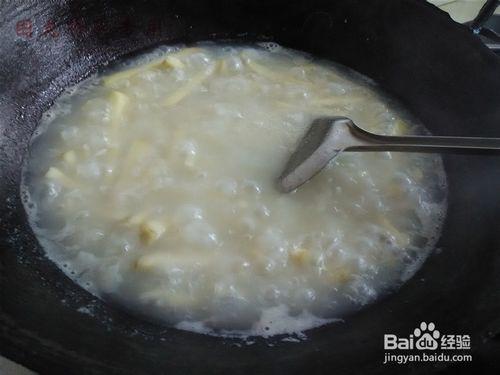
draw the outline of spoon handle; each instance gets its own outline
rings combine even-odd
[[[343,151],[396,151],[419,152],[447,152],[460,153],[464,152],[471,153],[500,153],[500,138],[466,137],[432,136],[389,136],[374,134],[358,127],[351,120],[347,124],[351,133],[358,140],[351,145],[346,147]]]
[[[470,153],[479,154],[500,154],[500,138],[458,137],[424,136],[389,136],[374,134],[358,127],[347,117],[326,117],[314,120],[312,124],[300,142],[294,153],[290,157],[283,171],[278,180],[278,188],[284,192],[290,192],[310,179],[328,164],[330,160],[343,151],[385,151]]]

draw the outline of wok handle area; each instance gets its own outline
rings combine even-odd
[[[500,16],[495,16],[495,12],[500,5],[500,0],[487,0],[473,20],[465,23],[471,30],[475,34],[480,36],[487,47],[495,53],[500,55],[500,35],[493,28],[489,27],[488,23],[491,24],[494,17],[500,17]]]

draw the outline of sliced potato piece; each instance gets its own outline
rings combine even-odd
[[[389,235],[393,240],[397,247],[403,248],[407,247],[410,243],[410,239],[409,235],[403,233],[398,230],[385,216],[381,216],[380,219],[381,224],[386,230]]]
[[[424,177],[424,174],[421,168],[415,168],[412,170],[413,178],[417,181],[422,181]]]
[[[65,152],[64,152],[62,156],[63,161],[69,165],[73,165],[75,164],[77,160],[77,156],[75,151],[73,150],[69,150]]]
[[[292,250],[289,255],[290,258],[293,263],[298,266],[304,266],[310,262],[312,258],[309,250],[302,248],[298,248],[293,250]]]
[[[121,166],[120,170],[122,176],[127,175],[131,168],[139,162],[146,158],[150,154],[151,150],[147,142],[140,140],[136,140],[132,142],[132,143],[125,157],[121,162]]]
[[[335,96],[326,98],[316,99],[311,100],[310,105],[323,107],[321,106],[324,106],[345,105],[352,104],[356,104],[363,100],[362,99],[361,97],[347,96],[349,95],[345,96]]]
[[[134,268],[139,271],[151,272],[158,271],[163,271],[173,268],[171,267],[190,268],[196,265],[208,265],[213,260],[209,255],[200,253],[193,254],[192,252],[186,253],[156,252],[146,254],[140,257],[135,261]]]
[[[142,243],[149,245],[153,242],[157,240],[163,235],[166,230],[166,226],[163,222],[156,220],[148,220],[144,222],[139,226],[139,236]]]
[[[261,76],[273,81],[277,81],[281,83],[289,83],[302,84],[306,84],[307,82],[300,80],[293,76],[294,75],[274,71],[265,66],[258,63],[254,60],[246,56],[242,52],[243,61],[245,61],[248,67],[256,73]]]
[[[385,189],[385,193],[392,199],[401,199],[403,195],[404,191],[404,189],[401,185],[396,183],[392,183]]]
[[[394,124],[394,128],[392,130],[392,134],[390,135],[394,135],[397,136],[407,134],[409,131],[409,126],[403,121],[399,119],[397,119]]]
[[[148,70],[159,67],[176,68],[184,68],[184,63],[180,59],[203,50],[200,48],[195,47],[191,48],[186,48],[174,53],[170,54],[140,65],[113,74],[102,79],[105,86],[109,87],[113,86],[123,80],[131,78]]]
[[[56,182],[65,187],[69,188],[76,187],[76,182],[65,174],[62,171],[55,167],[50,167],[46,173],[45,176],[47,179],[52,180]]]
[[[165,62],[173,68],[179,69],[183,69],[185,68],[185,64],[175,55],[169,55],[165,58]]]
[[[218,72],[222,74],[226,73],[227,71],[227,63],[225,59],[221,59],[219,63],[218,64]]]
[[[170,159],[176,154],[175,145],[177,145],[179,141],[182,137],[183,135],[183,131],[180,124],[171,124],[170,135],[170,139],[168,139],[168,146],[165,151],[165,157],[166,159]]]
[[[160,238],[163,234],[167,231],[168,227],[167,223],[163,221],[152,219],[148,219],[148,216],[150,216],[150,209],[136,214],[129,215],[119,220],[120,224],[124,225],[131,228],[133,227],[138,230],[139,237],[142,243],[146,245],[149,245]]]
[[[128,167],[137,161],[142,159],[147,156],[151,152],[150,147],[146,141],[142,140],[137,140],[133,142],[125,159],[124,166]]]
[[[126,155],[123,160],[119,164],[119,168],[118,173],[115,177],[115,190],[122,184],[124,184],[130,177],[131,173],[130,173],[134,166],[139,162],[147,158],[151,152],[151,149],[147,142],[140,140],[135,140],[131,145]]]
[[[250,262],[255,268],[254,268],[257,273],[261,275],[269,274],[269,270],[267,268],[270,262],[270,259],[263,253],[262,249],[258,248],[255,248],[251,250],[250,249],[248,258]]]
[[[191,169],[193,168],[195,164],[196,156],[195,154],[188,154],[186,157],[184,164],[187,167]]]
[[[162,66],[170,66],[167,64],[165,64],[165,56],[143,64],[135,67],[118,72],[103,78],[104,86],[109,87],[113,86],[121,81],[131,78],[141,73],[154,68]]]
[[[174,68],[176,64],[179,68],[181,63],[182,64],[184,68],[185,64],[182,60],[188,58],[193,55],[197,53],[200,53],[204,51],[202,48],[198,47],[190,47],[186,48],[183,48],[177,51],[169,53],[165,56],[165,63],[170,66]]]
[[[350,281],[354,278],[354,269],[347,265],[343,267],[339,266],[327,271],[324,276],[327,282],[334,285],[339,284],[344,284]]]
[[[158,289],[143,293],[139,298],[145,302],[153,302],[160,306],[168,306],[176,308],[191,308],[195,306],[199,303],[197,298],[195,298],[189,294],[178,291],[174,292],[169,290],[162,289]]]
[[[198,47],[186,47],[188,48],[183,48],[176,52],[174,52],[168,55],[169,56],[173,56],[179,59],[188,57],[196,53],[202,52],[203,50],[202,48]]]
[[[214,73],[217,67],[218,63],[215,63],[207,68],[207,69],[194,75],[186,84],[175,91],[165,99],[164,104],[166,106],[172,106],[178,103],[188,96],[199,86]]]
[[[114,90],[110,93],[109,98],[111,105],[111,124],[113,127],[117,127],[125,111],[126,107],[130,102],[130,98],[125,94],[119,91]]]
[[[109,132],[109,137],[112,142],[117,140],[119,134],[118,131],[119,127],[127,106],[130,102],[130,98],[126,95],[119,91],[114,90],[110,93],[109,97],[110,105],[111,103],[110,116],[111,128]],[[109,164],[113,167],[115,166],[117,157],[117,147],[109,147],[108,152],[107,159]]]
[[[125,94],[119,91],[114,90],[110,94],[108,98],[111,106],[110,111],[111,134],[109,136],[112,140],[116,140],[118,136],[118,129],[121,121],[125,112],[127,106],[130,102],[130,98]],[[114,152],[110,155],[116,157]]]
[[[153,270],[156,268],[164,268],[168,267],[172,265],[172,258],[170,254],[166,253],[153,253],[151,254],[145,255],[138,258],[135,262],[134,267],[136,270],[147,271]]]
[[[386,267],[393,268],[397,266],[398,257],[396,256],[397,252],[390,251],[386,251],[384,250],[374,254],[377,264],[378,264],[382,267]]]
[[[133,216],[128,216],[125,220],[124,224],[128,226],[137,226],[141,224],[146,218],[147,217],[147,213],[146,212],[142,212],[142,213],[131,215]]]

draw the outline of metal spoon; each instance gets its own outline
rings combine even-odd
[[[500,138],[460,137],[416,136],[387,136],[370,133],[358,127],[347,117],[328,117],[314,120],[309,129],[290,158],[278,181],[278,188],[285,193],[292,191],[309,180],[320,171],[336,156],[341,152],[348,151],[394,151],[419,152],[490,153],[500,153]]]

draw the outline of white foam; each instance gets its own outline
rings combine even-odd
[[[275,195],[272,182],[291,150],[313,116],[303,104],[315,98],[314,89],[294,82],[305,78],[302,64],[310,57],[287,50],[273,43],[264,43],[258,48],[204,44],[206,52],[198,52],[187,63],[198,69],[218,58],[225,58],[228,77],[207,83],[193,96],[189,107],[178,106],[156,118],[154,113],[166,107],[156,104],[169,94],[171,87],[181,87],[190,76],[176,74],[173,80],[167,69],[145,73],[135,80],[128,80],[119,88],[138,103],[120,139],[108,141],[111,116],[107,101],[108,93],[98,75],[71,89],[42,117],[42,124],[32,137],[33,155],[24,169],[21,196],[31,224],[47,254],[68,276],[98,297],[112,292],[124,302],[185,330],[212,335],[239,337],[286,335],[290,342],[304,338],[293,334],[336,321],[346,312],[369,303],[413,276],[437,241],[446,211],[446,199],[434,203],[429,192],[434,188],[445,192],[446,183],[441,160],[436,156],[414,156],[423,163],[421,169],[437,171],[431,181],[418,181],[405,169],[418,165],[408,159],[398,162],[399,155],[381,162],[382,157],[345,153],[301,191],[291,195]],[[395,120],[403,116],[384,98],[370,93],[374,85],[366,78],[323,62],[315,67],[324,82],[333,82],[328,95],[348,96],[362,93],[380,105],[342,109],[356,121],[373,127],[380,132],[392,130]],[[122,173],[133,176],[124,190],[104,200],[100,196],[117,188],[107,184],[105,175],[109,168],[108,145],[121,145],[126,148],[137,139],[149,139],[149,149],[162,156],[168,146],[173,149],[172,159],[151,160]],[[391,243],[384,252],[381,236],[387,231],[376,217],[386,214],[399,227],[397,212],[400,201],[405,201],[423,227],[415,229],[399,229],[412,240],[419,235],[428,241],[424,247],[409,245],[403,248]],[[126,224],[122,211],[131,208],[148,219],[168,221],[163,238],[146,251],[142,248],[134,225]],[[248,58],[271,63],[271,70],[282,74],[274,61],[289,62],[292,84],[248,72]],[[390,186],[384,182],[397,176],[388,172],[391,166],[401,169],[399,179],[408,183],[399,200],[387,200],[383,189]],[[45,180],[43,174],[53,164],[71,175],[78,186],[69,189]],[[113,67],[120,70],[153,60],[183,48],[167,46]],[[154,271],[144,276],[135,271],[136,260],[144,254],[155,254],[164,251],[170,255],[154,263]],[[306,247],[315,257],[309,274],[300,268],[301,258],[293,260],[291,253]],[[71,148],[86,156],[72,170],[61,162],[61,152]],[[340,268],[331,271],[328,289],[313,275],[323,275],[334,260]],[[284,106],[292,104],[292,108],[266,107],[273,95],[283,95]],[[171,199],[167,194],[157,201],[151,199],[161,191],[175,191],[179,198]],[[248,328],[227,330],[224,326],[229,320],[233,323],[247,323]],[[197,99],[205,116],[192,122]],[[145,169],[154,171],[154,183],[139,176]],[[259,88],[259,95],[237,97],[241,90],[251,90]],[[413,132],[426,132],[409,119],[405,119]],[[181,135],[164,132],[173,121]],[[378,261],[386,256],[396,264],[391,268]],[[146,121],[139,121],[133,116],[144,113],[153,115]],[[123,206],[108,209],[106,204],[114,199]],[[337,276],[350,269],[346,282]],[[371,108],[380,115],[374,117],[364,108]],[[246,59],[237,55],[243,50],[248,53]],[[200,302],[189,299],[197,293]],[[170,249],[172,241],[179,249]],[[202,289],[214,282],[213,288]],[[82,113],[83,103],[89,107]]]

